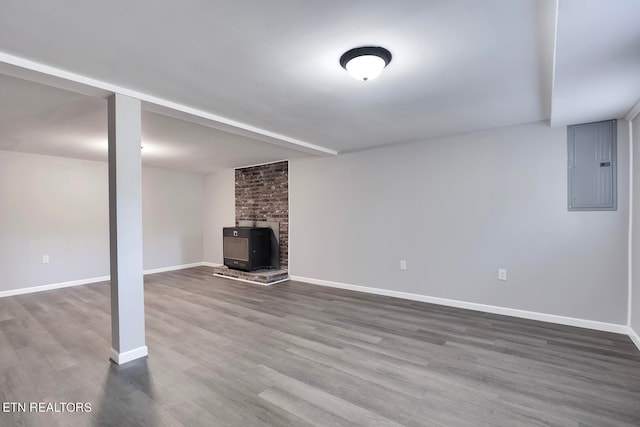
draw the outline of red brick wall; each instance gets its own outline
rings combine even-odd
[[[288,208],[289,204],[288,193],[288,161],[281,162],[239,169],[235,170],[235,196],[236,226],[241,220],[279,222],[279,231],[280,269],[288,270]]]

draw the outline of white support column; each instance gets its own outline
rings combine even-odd
[[[109,183],[110,251],[112,347],[110,358],[116,363],[121,364],[146,356],[148,352],[145,342],[143,272],[141,161],[141,102],[137,99],[114,93],[108,100],[108,137]]]

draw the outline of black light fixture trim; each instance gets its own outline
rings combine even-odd
[[[381,58],[385,61],[385,67],[389,64],[392,58],[392,55],[390,51],[382,47],[378,46],[366,46],[362,47],[354,48],[344,53],[340,58],[340,63],[342,67],[346,69],[346,66],[349,61],[357,57],[367,55],[372,55],[377,56]]]

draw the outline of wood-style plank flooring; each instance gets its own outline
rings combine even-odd
[[[291,282],[264,287],[213,277],[209,268],[197,268],[145,277],[146,327],[149,358],[118,367],[107,361],[110,348],[109,284],[103,283],[0,299],[0,402],[90,402],[90,413],[0,413],[0,426],[290,426],[548,426],[640,426],[640,353],[626,336],[587,330]]]

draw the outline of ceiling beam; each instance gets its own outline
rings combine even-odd
[[[260,141],[319,156],[331,156],[338,155],[337,151],[244,123],[154,96],[60,69],[2,52],[0,52],[0,73],[94,97],[106,98],[116,93],[142,100],[145,110],[158,113]]]
[[[556,66],[557,44],[559,0],[553,0],[552,25],[549,32],[551,39],[551,60],[550,67],[548,71],[550,73],[549,94],[548,104],[549,108],[549,121],[551,127],[555,125],[553,105],[554,101],[554,92],[556,80]]]
[[[625,117],[626,120],[631,121],[635,119],[640,113],[640,98],[636,103],[630,110]]]
[[[221,121],[220,117],[206,112],[166,101],[162,103],[157,103],[149,101],[144,101],[143,106],[144,110],[200,125],[218,130],[287,148],[319,156],[335,156],[339,152],[324,147],[309,143],[242,123],[233,121]]]
[[[536,3],[537,38],[538,80],[538,90],[540,102],[541,116],[545,119],[550,121],[552,117],[553,90],[555,57],[555,32],[557,16],[557,0],[545,0]]]

